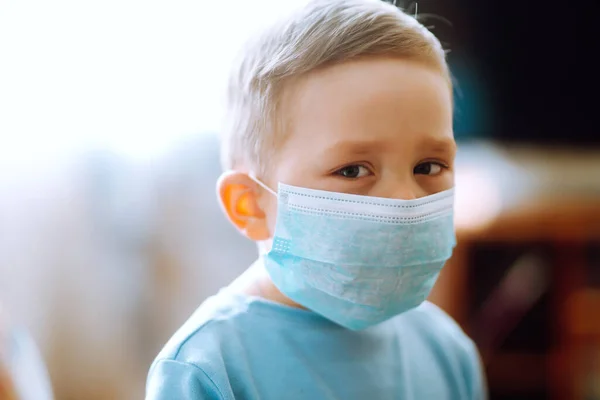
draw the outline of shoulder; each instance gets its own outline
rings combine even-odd
[[[176,332],[170,339],[158,355],[157,359],[169,359],[181,362],[194,362],[194,352],[199,351],[205,352],[219,350],[221,342],[229,342],[228,336],[235,333],[238,329],[236,327],[244,323],[248,317],[248,305],[242,301],[238,301],[235,297],[221,293],[206,300]]]
[[[404,324],[408,322],[412,328],[412,332],[443,366],[448,369],[448,373],[462,383],[470,399],[485,399],[486,388],[480,356],[475,344],[455,321],[445,312],[437,306],[429,302],[425,302],[416,309],[406,313]]]
[[[406,314],[407,319],[410,319],[411,324],[418,333],[428,339],[436,342],[440,342],[457,350],[468,353],[474,349],[474,344],[455,320],[440,308],[434,304],[426,301],[422,305]]]
[[[147,399],[163,399],[157,393],[180,394],[177,398],[224,399],[231,398],[226,360],[233,354],[243,354],[243,348],[241,344],[241,334],[249,319],[246,304],[231,297],[220,294],[205,301],[166,344],[153,363],[150,369],[147,382]],[[172,391],[184,388],[191,393],[202,392],[202,397],[198,394],[190,395]]]
[[[146,386],[146,400],[167,400],[176,398],[182,400],[228,400],[233,398],[229,393],[221,388],[218,383],[201,368],[195,365],[170,359],[157,359],[153,364],[149,374]]]

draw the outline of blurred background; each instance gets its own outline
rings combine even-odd
[[[0,304],[8,317],[0,328],[0,362],[8,365],[21,353],[13,350],[28,331],[27,354],[33,364],[43,357],[56,400],[143,398],[145,375],[154,356],[179,325],[207,297],[238,275],[256,257],[254,246],[240,238],[218,211],[214,187],[219,171],[217,134],[221,120],[223,88],[229,65],[239,44],[257,27],[282,10],[284,1],[270,0],[213,2],[106,0],[102,2],[58,0],[51,2],[23,0],[18,2],[0,1]],[[420,0],[417,13],[451,51],[448,57],[456,80],[456,135],[459,145],[457,188],[457,225],[460,244],[430,298],[451,314],[478,343],[484,362],[492,399],[600,399],[600,141],[588,78],[594,75],[593,63],[576,63],[588,25],[581,21],[591,14],[580,4],[571,11],[565,2],[534,0],[507,6],[507,2],[471,0]],[[7,375],[19,387],[15,372],[0,366],[0,394],[22,390],[9,387]],[[415,3],[398,1],[399,5],[414,13]]]

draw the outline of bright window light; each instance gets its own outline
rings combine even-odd
[[[39,1],[20,0],[12,2],[0,2],[0,161],[30,160],[92,146],[109,147],[134,157],[152,156],[183,136],[218,130],[221,120],[224,87],[229,66],[237,48],[247,37],[249,32],[282,9],[298,1],[265,0],[241,1],[137,1],[123,0],[83,1],[79,0]]]

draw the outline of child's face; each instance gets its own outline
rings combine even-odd
[[[402,199],[415,199],[449,189],[454,185],[454,162],[456,145],[453,138],[451,90],[445,78],[440,72],[416,62],[389,58],[379,58],[344,63],[313,72],[287,87],[283,99],[283,108],[287,118],[288,135],[270,169],[268,184],[275,189],[278,182],[307,188],[369,196]],[[274,228],[277,203],[273,196],[266,196],[263,206],[271,233]]]

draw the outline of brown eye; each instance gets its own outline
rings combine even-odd
[[[439,163],[433,162],[425,162],[416,166],[412,172],[416,175],[429,175],[434,176],[440,174],[445,167]]]
[[[351,179],[355,179],[360,178],[366,176],[370,174],[370,170],[364,166],[360,165],[351,165],[342,168],[335,172],[335,174],[345,178]]]

